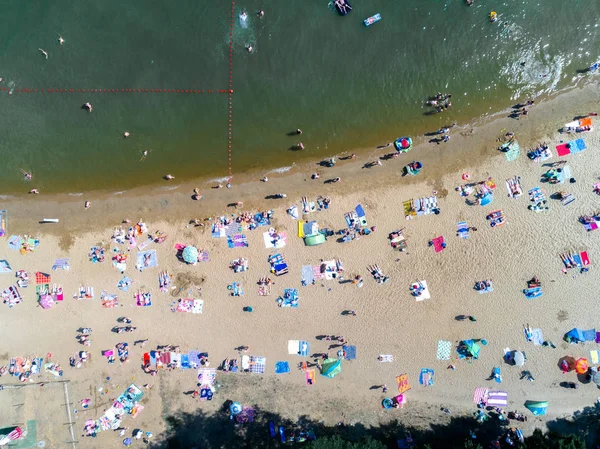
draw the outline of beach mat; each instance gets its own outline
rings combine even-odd
[[[585,330],[582,332],[584,337],[585,341],[595,341],[596,339],[596,330],[594,329],[588,329],[590,330]]]
[[[147,251],[138,252],[136,259],[136,268],[141,271],[145,269],[155,267],[158,265],[156,249]],[[145,260],[147,256],[147,260]]]
[[[350,346],[343,346],[343,348],[342,348],[345,352],[345,359],[348,360],[354,360],[357,358],[356,351],[356,346],[352,345],[348,345]]]
[[[307,386],[311,386],[314,385],[316,379],[315,370],[313,369],[309,370],[308,369],[305,373],[306,384]]]
[[[437,359],[440,360],[448,360],[450,359],[452,343],[449,341],[440,340],[438,341],[437,354]]]
[[[508,404],[508,393],[501,391],[488,391],[487,405],[490,406],[506,407]]]
[[[278,374],[290,373],[290,367],[288,362],[286,361],[277,361],[275,365],[275,373]]]
[[[434,383],[434,370],[432,369],[426,368],[422,368],[420,373],[419,382],[421,385],[426,386],[432,386]]]
[[[436,253],[438,253],[444,250],[445,248],[445,244],[444,237],[440,236],[433,239],[432,240],[433,246]]]
[[[544,341],[544,338],[541,329],[537,328],[532,330],[531,341],[534,345],[542,345]]]
[[[310,265],[306,265],[302,267],[302,281],[303,285],[313,284],[315,281],[315,277],[313,269],[314,268]]]

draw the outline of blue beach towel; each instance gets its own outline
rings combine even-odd
[[[569,148],[572,155],[573,154],[578,153],[583,151],[587,149],[586,145],[583,139],[577,139],[577,140],[569,142],[570,146]]]
[[[23,240],[21,236],[13,235],[9,237],[8,242],[9,249],[15,250],[19,250],[22,244]]]
[[[300,341],[299,344],[299,355],[304,356],[308,356],[309,354],[310,346],[308,342],[306,341]]]
[[[419,383],[424,386],[430,386],[434,384],[434,371],[433,369],[423,368],[421,371],[419,379]]]
[[[138,252],[136,260],[136,268],[141,271],[148,268],[155,267],[158,265],[156,249],[147,251]],[[147,260],[145,259],[147,255]]]
[[[595,341],[596,339],[596,330],[594,329],[583,330],[583,336],[585,341]]]
[[[356,346],[350,345],[348,346],[343,346],[343,350],[346,352],[345,359],[348,360],[355,360],[357,356],[356,355]]]
[[[132,279],[126,276],[124,276],[119,282],[117,287],[121,290],[127,292],[132,282]]]
[[[187,369],[191,368],[189,361],[189,358],[187,354],[181,354],[181,368],[183,369]]]
[[[275,373],[278,374],[290,373],[290,367],[288,362],[286,361],[277,361],[275,365]]]

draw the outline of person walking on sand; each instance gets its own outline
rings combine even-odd
[[[166,174],[164,177],[165,180],[171,180],[176,178],[170,174]]]
[[[386,384],[385,383],[382,387],[382,393],[384,393],[384,394],[388,392],[388,388]]]
[[[91,202],[89,201],[85,201],[85,204],[84,205],[85,209],[89,209],[91,206]]]

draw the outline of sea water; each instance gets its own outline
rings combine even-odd
[[[230,1],[182,0],[176,2],[60,1],[43,3],[8,0],[4,3],[0,39],[0,90],[0,173],[2,194],[24,192],[34,187],[46,192],[79,192],[94,189],[121,190],[162,181],[161,177],[170,172],[180,181],[197,177],[224,178],[251,169],[266,173],[275,168],[363,147],[374,148],[401,135],[418,135],[455,122],[461,123],[502,110],[515,102],[549,93],[599,75],[578,72],[600,59],[600,2],[589,0],[502,1],[492,4],[479,0],[470,8],[462,0],[354,0],[352,12],[341,18],[329,1],[263,0],[260,5],[266,14],[259,19],[255,1],[237,1],[232,14]],[[452,109],[437,115],[423,103],[436,92],[452,93]],[[233,35],[231,168],[228,149],[230,46]],[[205,90],[205,93],[127,93],[121,89]],[[367,29],[362,20],[378,12],[383,19]],[[33,171],[33,182],[24,182],[20,168]],[[493,6],[500,19],[493,24],[487,19]],[[86,101],[94,105],[91,113],[80,108]],[[21,89],[46,89],[45,93],[26,93]],[[91,93],[86,89],[111,89],[110,93]],[[141,155],[146,149],[153,149],[142,162]],[[302,141],[305,151],[292,151]],[[38,48],[49,52],[47,60]],[[63,89],[63,93],[46,90]]]

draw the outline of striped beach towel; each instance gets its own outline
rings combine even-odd
[[[483,387],[479,387],[475,389],[473,399],[474,404],[478,404],[482,402],[485,403],[487,400],[488,393],[488,389]]]
[[[459,237],[464,239],[469,238],[469,228],[466,221],[461,222],[457,223],[457,234]]]

